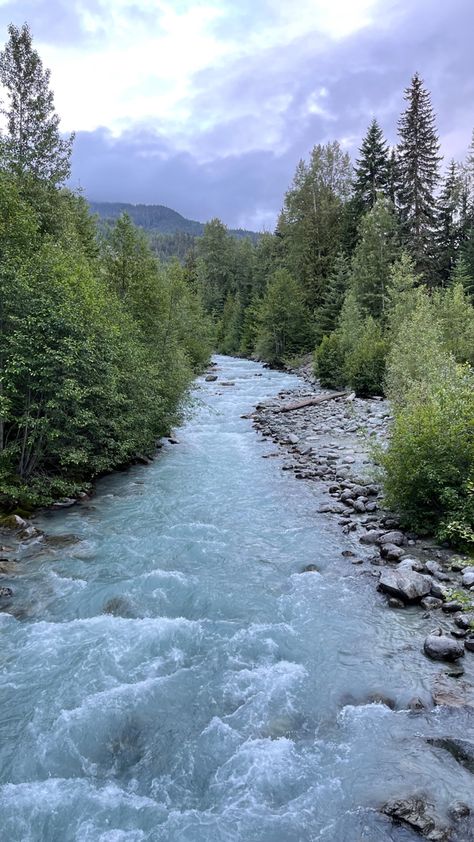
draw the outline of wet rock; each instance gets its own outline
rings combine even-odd
[[[309,564],[302,568],[301,573],[315,572],[319,572],[319,571],[318,567],[314,564]]]
[[[388,606],[393,609],[398,609],[405,608],[405,604],[402,600],[395,597],[389,597],[388,601],[387,602]]]
[[[12,596],[13,592],[11,588],[9,587],[0,587],[0,598],[8,598]]]
[[[15,515],[10,515],[2,519],[2,526],[11,529],[23,529],[28,527],[28,522],[24,519],[18,515],[14,514]]]
[[[441,584],[435,581],[431,581],[431,594],[437,598],[442,599],[440,600],[447,601],[449,598],[449,592],[447,588]]]
[[[424,642],[424,653],[432,659],[437,660],[455,661],[464,655],[464,646],[462,642],[454,639],[444,634],[440,630],[427,636]]]
[[[443,612],[448,613],[454,613],[458,611],[462,610],[463,607],[461,603],[454,600],[444,602],[442,608]]]
[[[361,544],[368,545],[374,545],[378,543],[378,540],[381,534],[380,530],[371,530],[361,536],[359,540]]]
[[[217,381],[218,377],[217,375],[213,374],[208,374],[207,376],[206,374],[205,381],[208,382],[213,382]]]
[[[443,749],[451,754],[457,762],[469,771],[474,773],[474,742],[462,739],[447,737],[445,738],[428,738],[427,742],[431,745]]]
[[[442,825],[436,814],[434,806],[427,801],[423,796],[417,795],[406,799],[392,800],[388,802],[381,808],[381,812],[392,819],[395,822],[410,827],[426,839],[436,842],[448,842],[450,834],[449,829]]]
[[[386,570],[382,572],[378,585],[378,589],[383,592],[401,599],[405,602],[416,602],[420,600],[430,592],[431,583],[428,577],[410,570],[400,570]]]
[[[354,501],[353,506],[354,510],[358,513],[364,513],[366,512],[366,508],[365,504],[362,499],[359,498]]]
[[[434,610],[439,608],[443,605],[443,601],[431,596],[427,596],[422,599],[420,605],[426,610]]]
[[[408,703],[408,709],[414,713],[421,712],[426,710],[426,705],[420,697],[413,697]]]
[[[464,643],[465,647],[466,650],[470,652],[474,652],[474,635],[470,635],[470,636],[466,638]]]
[[[460,628],[465,630],[474,629],[474,613],[462,613],[454,618],[455,624]]]
[[[125,597],[117,596],[109,599],[103,606],[102,613],[111,615],[117,617],[129,618],[134,616],[129,602]]]
[[[406,542],[405,536],[402,532],[398,531],[391,531],[382,534],[377,542],[382,545],[389,544],[399,546],[403,546]]]
[[[449,817],[455,822],[458,822],[467,817],[472,813],[470,807],[463,802],[458,801],[449,806],[448,813]]]
[[[52,504],[52,509],[60,509],[69,508],[75,505],[77,501],[75,498],[64,498],[64,499],[56,501]],[[137,462],[140,457],[136,457]],[[147,462],[148,464],[148,459]]]
[[[474,569],[471,567],[463,570],[462,581],[463,587],[470,588],[474,586]]]
[[[400,547],[394,544],[387,543],[382,545],[380,549],[381,556],[386,559],[392,561],[398,561],[402,558],[403,554],[403,549]]]

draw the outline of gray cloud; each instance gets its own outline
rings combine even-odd
[[[193,91],[188,122],[166,138],[158,120],[147,126],[132,125],[119,137],[114,137],[105,129],[78,133],[73,160],[73,185],[80,183],[90,198],[168,204],[185,215],[202,220],[217,215],[230,225],[273,225],[299,158],[307,155],[314,144],[335,138],[343,139],[354,155],[373,113],[378,117],[391,143],[396,141],[396,122],[404,106],[403,91],[416,69],[421,73],[432,95],[445,155],[460,158],[465,154],[473,126],[474,78],[471,40],[474,27],[474,8],[470,0],[455,0],[450,4],[440,4],[427,0],[384,0],[375,23],[348,37],[337,40],[311,34],[293,41],[289,46],[256,51],[253,55],[199,73],[190,81]],[[50,42],[85,38],[73,4],[58,0],[51,7],[30,1],[22,3],[22,16],[30,20],[34,35],[42,39],[48,26]],[[231,31],[245,36],[246,27],[255,26],[250,0],[243,1],[230,17],[215,22],[223,41]],[[16,1],[1,7],[0,20],[19,15]],[[272,5],[269,0],[259,13],[259,21]]]

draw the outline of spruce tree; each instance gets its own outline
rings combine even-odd
[[[344,252],[339,252],[335,260],[334,266],[328,278],[326,286],[324,291],[322,304],[317,314],[317,328],[318,334],[321,338],[325,335],[329,334],[335,329],[337,322],[349,284],[350,270],[350,263]]]
[[[436,243],[436,268],[440,285],[444,287],[448,283],[456,261],[461,239],[462,182],[457,164],[453,159],[449,166],[437,203],[437,227],[435,239]]]
[[[424,87],[420,77],[417,72],[412,78],[410,87],[405,90],[405,99],[408,104],[399,121],[399,134],[400,140],[398,148],[400,181],[399,201],[404,239],[414,258],[417,271],[421,272],[425,280],[429,280],[433,265],[432,258],[434,229],[436,221],[436,206],[435,191],[438,181],[439,164],[441,159],[439,153],[440,146],[435,126],[435,116],[432,108],[430,94]]]
[[[59,127],[60,120],[54,109],[53,92],[49,89],[50,71],[43,69],[42,61],[32,45],[32,38],[27,23],[19,29],[12,24],[8,27],[9,39],[0,55],[0,82],[7,91],[8,105],[1,110],[6,119],[7,130],[0,143],[0,167],[21,177],[28,175],[57,186],[64,183],[70,174],[70,159],[73,135],[66,139],[61,138]]]
[[[390,173],[388,145],[383,135],[382,129],[374,117],[368,129],[359,151],[361,156],[356,162],[354,184],[354,193],[363,214],[374,206],[378,193],[389,194],[389,177]]]

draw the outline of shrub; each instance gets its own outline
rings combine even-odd
[[[359,340],[355,346],[346,356],[344,363],[347,382],[354,390],[358,396],[364,397],[383,394],[383,389],[385,366],[386,347],[380,326],[372,317],[368,317],[365,321]]]
[[[397,406],[390,444],[382,459],[385,475],[384,485],[387,504],[399,509],[406,525],[424,534],[437,529],[440,537],[465,548],[474,547],[474,374],[468,366],[452,365],[451,359],[447,356],[445,372],[449,370],[449,378],[440,372],[421,388],[413,386],[402,405]]]
[[[339,338],[336,332],[334,332],[328,336],[324,336],[314,355],[314,370],[315,374],[319,379],[322,386],[326,388],[336,388],[344,385],[344,356],[340,344]]]

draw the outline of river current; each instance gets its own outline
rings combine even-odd
[[[465,736],[472,722],[466,713],[443,709],[415,715],[406,709],[412,697],[430,698],[429,688],[440,667],[422,656],[422,612],[388,610],[370,578],[341,557],[342,550],[355,548],[329,515],[317,514],[322,492],[281,469],[280,457],[261,459],[276,447],[260,438],[242,416],[261,400],[296,384],[295,378],[247,361],[216,357],[220,367],[218,383],[197,382],[193,412],[178,433],[179,445],[167,444],[150,467],[137,467],[102,480],[92,501],[39,520],[54,542],[25,557],[14,580],[16,615],[0,613],[1,722],[0,727],[0,840],[10,842],[395,842],[418,839],[410,830],[394,827],[376,811],[387,798],[425,792],[443,809],[458,798],[472,804],[472,775],[445,752],[427,744],[427,736]],[[396,709],[369,700],[376,695],[390,696]],[[312,562],[320,572],[301,573]]]

